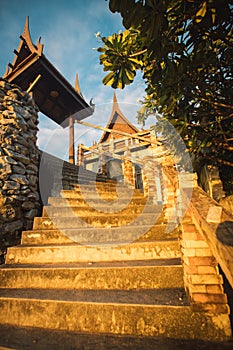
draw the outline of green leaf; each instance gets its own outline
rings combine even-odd
[[[114,13],[119,11],[119,0],[110,0],[109,5],[110,11]]]
[[[211,8],[212,18],[212,23],[215,24],[216,18],[216,8]]]
[[[98,50],[96,51],[101,52],[105,52],[105,48],[104,47],[100,47],[96,49]]]
[[[133,62],[141,67],[143,66],[143,62],[144,61],[133,58],[129,58],[129,61]]]
[[[196,14],[196,21],[197,23],[201,22],[206,13],[206,8],[207,6],[206,1],[204,1],[201,7],[197,13]]]
[[[114,81],[114,78],[115,72],[110,72],[107,76],[106,75],[102,81],[104,85],[111,86]]]
[[[103,64],[104,64],[105,67],[109,67],[113,66],[112,62],[110,62],[106,60],[105,60]]]
[[[145,83],[147,95],[143,102],[147,108],[146,112],[140,114],[140,120],[146,119],[150,110],[156,110],[170,121],[190,145],[189,149],[195,157],[196,162],[209,162],[210,164],[225,160],[232,163],[232,156],[228,146],[233,147],[233,131],[232,118],[228,118],[232,113],[232,91],[231,87],[232,73],[232,19],[233,9],[230,0],[219,1],[211,0],[166,1],[160,0],[109,0],[110,8],[114,11],[120,12],[124,25],[129,29],[119,34],[114,34],[108,37],[102,37],[102,48],[99,48],[100,56],[100,62],[109,74],[104,78],[104,82],[114,88],[123,88],[134,81],[137,70],[142,70],[142,76]],[[227,148],[222,147],[223,143],[228,143]],[[161,133],[166,128],[160,125]],[[176,136],[168,135],[171,139]],[[217,146],[211,147],[210,143]]]
[[[131,83],[133,81],[135,76],[135,72],[134,72],[130,70],[127,70],[126,68],[125,73],[125,74]]]

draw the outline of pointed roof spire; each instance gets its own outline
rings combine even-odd
[[[113,99],[112,112],[107,125],[106,128],[108,129],[112,129],[120,131],[124,131],[130,134],[138,133],[139,131],[124,115],[121,111],[119,107],[117,97],[115,92],[114,91]],[[102,136],[99,142],[100,143],[110,140],[111,136],[115,138],[123,137],[115,134],[111,134],[110,132],[106,131],[102,134]]]
[[[29,16],[26,16],[26,19],[24,29],[22,35],[23,37],[29,35],[30,37],[29,24]]]
[[[80,95],[81,93],[81,91],[79,83],[78,73],[76,73],[75,84],[75,89]]]
[[[81,97],[83,97],[80,87],[78,75],[78,73],[76,73],[75,84],[75,89]]]
[[[116,95],[116,92],[114,91],[113,99],[113,103],[118,103]]]
[[[37,46],[34,45],[31,38],[29,27],[29,16],[26,17],[25,27],[24,25],[24,30],[21,36],[21,40],[22,38],[26,43],[31,52],[35,52],[40,56],[42,54],[43,46],[40,42],[41,38],[39,38],[37,42]]]
[[[5,78],[13,71],[19,66],[19,64],[32,54],[32,53],[37,55],[41,57],[42,56],[43,46],[40,41],[40,37],[38,40],[36,45],[33,44],[30,33],[29,28],[29,18],[27,15],[24,28],[22,35],[20,37],[20,41],[17,50],[14,50],[15,56],[11,65],[11,63],[8,64],[4,77]]]

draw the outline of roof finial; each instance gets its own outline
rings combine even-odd
[[[29,24],[29,16],[26,16],[26,20],[23,33],[22,36],[25,38],[28,34],[30,37]]]
[[[116,95],[116,92],[114,90],[113,103],[118,103]]]
[[[38,53],[36,54],[41,55],[42,54],[43,46],[40,42],[40,37],[37,42],[37,47],[33,44],[30,33],[29,26],[29,15],[28,17],[27,15],[26,20],[23,33],[22,34],[20,37],[21,37],[21,39],[25,41],[30,51],[33,52]]]
[[[122,125],[127,126],[127,129],[126,129],[128,133],[138,133],[139,131],[124,115],[121,111],[118,102],[115,91],[114,90],[113,101],[112,110],[111,115],[108,121],[107,128],[108,129],[112,129],[114,128],[115,130],[119,129],[119,125],[121,127]],[[101,144],[101,143],[106,141],[106,140],[110,139],[110,132],[108,131],[104,131],[98,143]]]
[[[37,41],[36,46],[38,50],[38,54],[40,51],[40,55],[41,54],[43,50],[43,46],[45,45],[41,44],[41,37],[39,37]]]
[[[75,84],[75,89],[79,94],[80,96],[81,94],[82,96],[80,87],[79,82],[78,73],[76,73]]]

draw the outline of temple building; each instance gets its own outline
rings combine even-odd
[[[110,178],[120,181],[123,179],[123,172],[124,162],[127,160],[132,162],[136,188],[141,188],[141,176],[142,158],[148,155],[148,150],[151,145],[151,139],[157,142],[155,135],[153,130],[145,130],[141,131],[127,119],[120,109],[116,95],[114,92],[112,111],[109,119],[105,128],[82,122],[83,125],[94,127],[103,131],[100,141],[89,148],[82,144],[79,144],[78,149],[77,163],[83,166],[87,169],[98,173],[105,174]]]

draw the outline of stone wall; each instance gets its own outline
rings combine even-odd
[[[192,199],[189,208],[190,214],[195,225],[198,231],[201,232],[213,255],[218,262],[232,288],[233,288],[233,238],[232,234],[233,222],[233,216],[220,205],[206,194],[200,187],[196,187],[193,192]]]
[[[204,189],[205,193],[206,191],[210,197],[217,201],[218,201],[225,196],[225,194],[223,190],[223,186],[222,181],[221,181],[218,167],[210,165],[204,165],[199,174],[199,183],[200,187]]]
[[[2,79],[0,79],[0,261],[3,261],[3,259],[6,247],[20,243],[20,237],[22,230],[26,230],[31,228],[34,216],[38,214],[40,208],[38,190],[38,172],[39,152],[36,143],[37,138],[38,110],[33,100],[28,93],[24,92],[15,85],[11,85]]]
[[[204,236],[202,231],[197,228],[195,224],[193,224],[192,211],[191,207],[183,219],[180,234],[180,239],[182,254],[182,259],[184,274],[184,285],[190,301],[191,307],[194,311],[201,312],[208,312],[213,319],[215,323],[220,325],[220,327],[224,329],[226,335],[231,337],[230,310],[227,295],[224,290],[223,284],[224,282],[223,278],[219,271],[218,262],[213,254],[211,249]]]
[[[233,195],[229,196],[228,196],[224,198],[220,199],[219,203],[229,212],[233,215]]]
[[[182,206],[178,205],[177,210],[183,209],[184,214],[180,227],[179,239],[181,247],[184,276],[184,286],[190,301],[191,308],[197,312],[207,312],[212,318],[214,322],[224,329],[226,335],[231,336],[231,327],[229,315],[231,311],[229,305],[233,304],[227,294],[227,292],[230,296],[229,289],[226,293],[224,279],[221,272],[223,272],[229,283],[233,287],[233,241],[232,237],[233,217],[228,213],[215,201],[197,185],[197,178],[189,176],[186,178],[185,172],[179,175],[182,185],[179,191],[178,201],[182,201]],[[173,169],[162,168],[175,187],[176,183],[174,180],[175,176],[170,176]],[[194,184],[190,187],[190,181]]]

